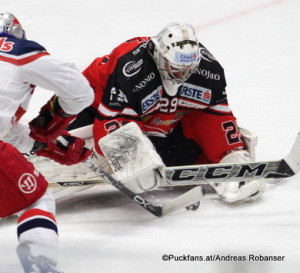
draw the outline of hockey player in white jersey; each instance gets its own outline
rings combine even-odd
[[[53,196],[47,189],[47,181],[22,154],[27,152],[34,151],[39,155],[48,157],[62,164],[71,165],[83,161],[90,155],[90,151],[85,148],[83,140],[69,135],[63,130],[80,111],[92,103],[94,95],[87,81],[75,67],[74,65],[54,59],[42,46],[35,42],[26,39],[24,30],[14,15],[10,13],[0,13],[0,161],[0,219],[15,214],[19,216],[17,229],[19,244],[17,248],[17,253],[25,273],[50,273],[61,272],[56,268],[58,253],[58,234],[55,216],[55,204]],[[26,110],[36,85],[52,91],[56,94],[42,107],[38,116],[26,126],[18,122]],[[65,135],[64,139],[60,135]]]

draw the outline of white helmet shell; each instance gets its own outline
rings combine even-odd
[[[15,16],[11,13],[0,13],[0,33],[6,33],[11,35],[17,38],[21,39],[25,39],[25,32],[21,25]]]
[[[199,65],[200,60],[199,45],[195,31],[191,25],[183,23],[171,23],[163,28],[157,36],[150,38],[154,45],[152,56],[156,64],[161,75],[164,87],[166,91],[169,95],[174,96],[177,92],[178,87],[185,81],[186,81]]]

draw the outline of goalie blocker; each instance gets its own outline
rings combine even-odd
[[[159,156],[150,140],[143,134],[136,123],[131,122],[100,139],[99,144],[103,153],[108,161],[114,173],[114,177],[122,182],[128,188],[137,193],[152,190],[166,185],[165,179],[166,168],[160,156]],[[251,201],[256,199],[262,195],[267,183],[263,180],[251,180],[253,181],[241,182],[237,181],[224,183],[210,182],[210,184],[220,196],[224,200],[229,203]],[[256,143],[256,138],[248,131],[242,129],[245,145],[248,150],[233,151],[226,155],[219,163],[240,163],[254,161],[255,157],[254,151]]]
[[[165,179],[164,175],[165,171],[165,166],[160,156],[159,156],[150,140],[143,134],[137,124],[133,122],[130,122],[99,140],[99,145],[113,172],[116,179],[122,182],[124,186],[137,193],[153,190],[160,186]]]

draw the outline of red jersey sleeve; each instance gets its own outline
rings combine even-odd
[[[128,105],[123,104],[118,101],[118,108],[112,108],[109,97],[113,94],[113,88],[117,88],[118,84],[116,75],[123,69],[119,64],[120,58],[129,53],[142,43],[148,40],[148,37],[136,37],[121,44],[117,47],[108,55],[96,58],[83,72],[83,74],[89,82],[95,93],[95,98],[92,105],[96,110],[98,114],[94,123],[93,132],[96,149],[98,153],[101,153],[98,143],[99,139],[128,122],[133,121],[137,122],[138,125],[142,126],[138,116]]]

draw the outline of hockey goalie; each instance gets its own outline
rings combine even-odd
[[[153,190],[164,186],[164,166],[175,166],[210,163],[229,163],[254,161],[254,150],[257,138],[248,131],[240,129],[228,104],[224,71],[214,56],[198,41],[193,26],[183,23],[171,23],[165,27],[154,37],[140,37],[131,39],[119,45],[109,54],[95,59],[83,72],[95,93],[95,100],[91,107],[85,109],[69,127],[70,131],[93,123],[93,136],[96,152],[100,155],[104,155],[117,179],[136,192]],[[263,194],[266,184],[264,180],[254,180],[250,181],[230,182],[225,183],[209,182],[223,200],[230,203],[256,200]]]

